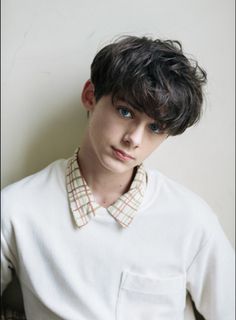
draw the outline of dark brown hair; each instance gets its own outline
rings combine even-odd
[[[124,100],[134,108],[145,113],[156,121],[159,126],[160,130],[171,135],[175,135],[180,134],[199,120],[201,115],[203,96],[202,86],[206,83],[206,73],[203,69],[199,67],[197,62],[187,58],[183,53],[181,44],[178,41],[153,39],[145,37],[126,36],[113,43],[106,46],[98,52],[93,61],[91,67],[91,80],[95,88],[95,97],[97,101],[103,96],[111,94],[113,102],[118,99]]]

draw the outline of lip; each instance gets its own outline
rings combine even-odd
[[[119,149],[117,149],[113,147],[112,148],[115,155],[119,160],[126,161],[134,160],[135,158],[131,156],[123,151]]]

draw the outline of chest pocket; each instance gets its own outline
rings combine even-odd
[[[185,275],[181,275],[170,277],[156,278],[148,277],[130,272],[126,271],[122,273],[122,278],[118,297],[116,313],[116,320],[162,320],[180,320],[184,319],[184,312],[186,297],[186,282]]]

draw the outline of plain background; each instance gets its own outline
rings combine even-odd
[[[87,120],[80,101],[80,93],[84,83],[89,78],[90,64],[96,52],[117,36],[127,34],[152,36],[156,38],[180,40],[187,55],[197,59],[199,63],[208,72],[208,84],[205,90],[204,114],[200,123],[186,131],[183,135],[168,139],[146,162],[150,166],[159,170],[175,180],[188,187],[205,199],[216,213],[230,241],[234,246],[234,66],[234,0],[228,0],[147,0],[143,1],[133,0],[92,0],[88,1],[76,0],[2,0],[2,187],[37,171],[56,159],[69,157],[80,142]]]

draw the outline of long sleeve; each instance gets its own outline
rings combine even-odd
[[[12,261],[12,255],[9,248],[7,243],[3,235],[3,233],[1,233],[1,295],[6,288],[9,283],[11,282],[12,278],[12,270],[14,269]]]
[[[13,224],[11,217],[13,212],[18,212],[17,205],[18,202],[10,198],[6,198],[7,192],[1,190],[1,295],[11,281],[12,279],[12,274],[13,268],[16,272],[17,260],[17,252],[16,247],[17,249],[15,238],[15,234]],[[7,186],[6,190],[9,188]]]
[[[6,225],[10,225],[6,220],[4,214],[4,205],[2,205],[2,215],[1,220],[2,224],[1,233],[1,294],[2,296],[4,291],[13,278],[13,270],[15,270],[16,260],[12,249],[11,248],[11,239],[14,240],[14,233],[8,232]],[[5,306],[5,296],[2,297],[1,314],[1,320],[27,320],[23,311],[15,310],[15,306],[13,307],[11,306],[12,300],[7,302]]]
[[[203,315],[206,320],[235,320],[234,301],[234,289],[235,279],[234,266],[235,262],[234,257],[234,252],[219,223],[217,222],[214,228],[214,231],[212,235],[201,248],[195,257],[188,269],[187,276],[187,286],[198,311]]]

